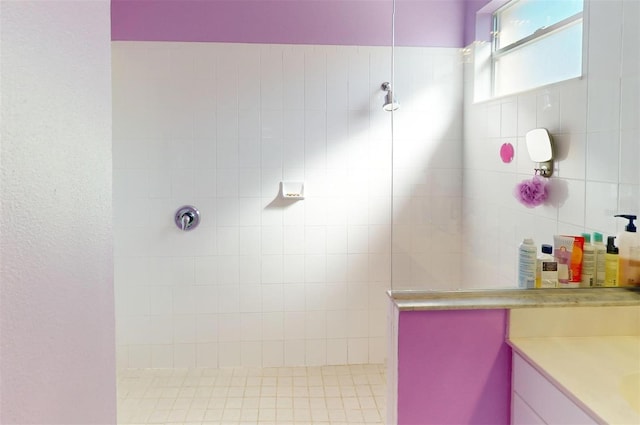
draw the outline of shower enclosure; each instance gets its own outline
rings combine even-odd
[[[390,47],[393,30],[391,1],[383,10],[385,47],[372,46],[124,41],[113,41],[113,122],[115,271],[118,361],[120,368],[280,366],[383,363],[386,355],[386,290],[393,288],[446,288],[459,281],[460,250],[462,66],[458,47],[422,47],[414,40]],[[173,223],[176,211],[185,204],[199,209],[199,226],[185,233]],[[381,85],[388,81],[402,108],[389,113],[381,108],[388,93]],[[281,190],[288,181],[304,185],[304,197],[290,197]],[[417,10],[397,9],[398,19],[420,12],[427,17],[428,4]]]

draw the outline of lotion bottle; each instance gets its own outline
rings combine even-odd
[[[591,243],[591,235],[588,233],[581,233],[584,238],[583,255],[582,264],[581,287],[590,287],[594,286],[595,272],[595,247]]]
[[[519,247],[518,279],[518,287],[522,289],[535,288],[536,268],[537,259],[536,250],[537,252],[533,239],[529,238],[525,238]]]
[[[541,247],[541,253],[538,257],[536,275],[536,288],[553,288],[558,286],[558,264],[555,258],[552,254],[553,250],[552,246],[544,243]]]
[[[605,265],[606,247],[603,242],[603,235],[595,231],[593,235],[595,257],[595,261],[594,286],[600,287],[605,286]]]
[[[616,217],[621,217],[630,220],[625,227],[625,231],[618,234],[617,245],[619,250],[618,265],[618,286],[640,286],[640,242],[634,221],[638,217],[634,215],[616,215]]]
[[[614,243],[616,236],[608,236],[607,241],[607,249],[605,257],[605,286],[618,286],[618,249]]]

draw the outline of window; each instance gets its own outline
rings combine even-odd
[[[492,88],[492,96],[502,96],[581,76],[582,72],[582,24],[583,0],[512,0],[493,13],[493,33],[491,58]]]

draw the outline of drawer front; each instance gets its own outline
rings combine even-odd
[[[546,424],[598,424],[590,415],[585,412],[554,385],[522,358],[518,355],[514,353],[513,360],[513,390]]]
[[[546,425],[544,421],[525,403],[517,393],[513,392],[512,395],[512,418],[511,423],[514,425]]]

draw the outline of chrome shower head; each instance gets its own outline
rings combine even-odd
[[[384,82],[381,86],[382,90],[386,92],[383,106],[383,110],[388,111],[393,111],[397,110],[400,106],[398,102],[395,98],[389,82]]]

